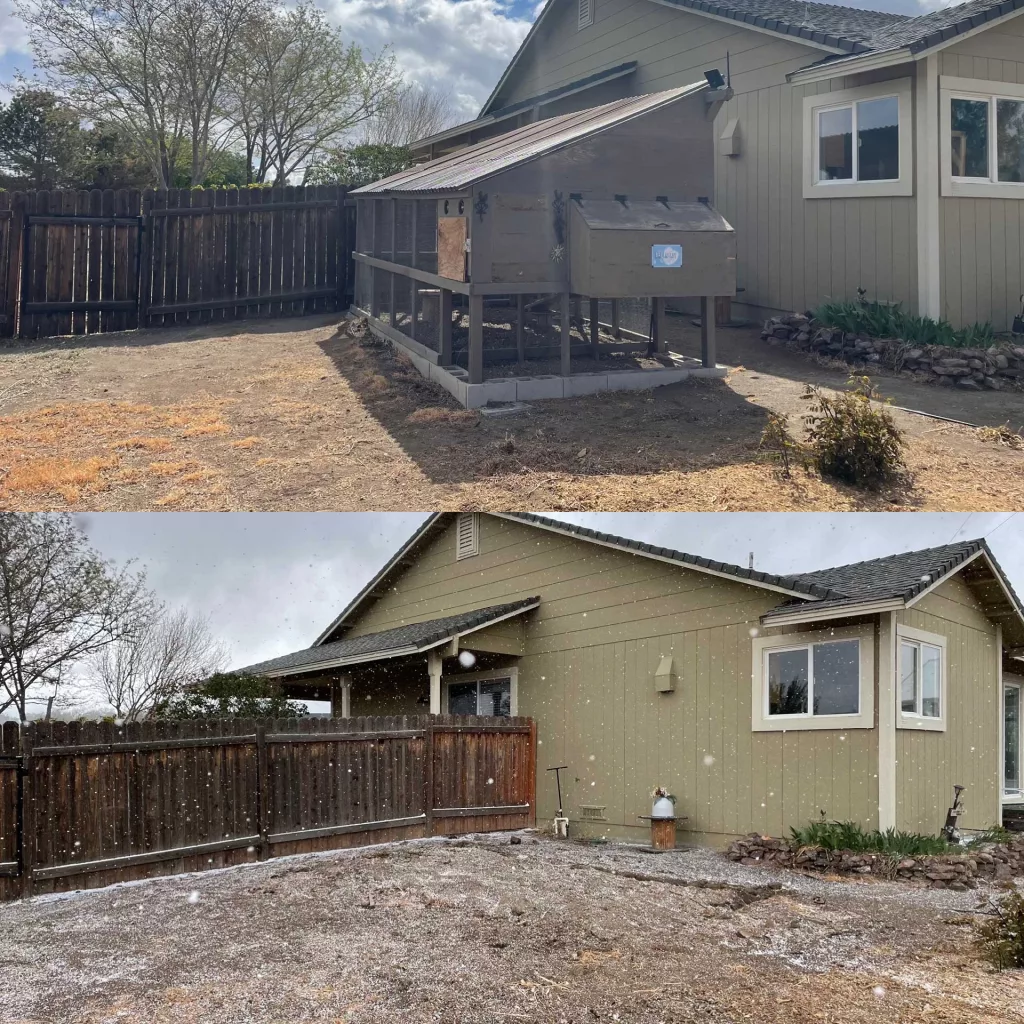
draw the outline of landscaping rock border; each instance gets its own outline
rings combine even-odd
[[[880,365],[895,371],[909,371],[914,377],[931,383],[969,390],[1001,390],[1005,388],[1024,388],[1024,343],[1002,342],[986,348],[953,348],[945,346],[913,346],[899,339],[873,338],[827,327],[804,313],[769,318],[764,324],[760,337],[771,344],[779,344],[844,361],[853,369],[869,369]]]
[[[900,879],[931,888],[961,891],[976,888],[979,879],[1007,881],[1024,875],[1024,835],[1007,843],[987,843],[971,846],[961,854],[893,858],[882,854],[847,850],[831,851],[819,847],[795,846],[788,841],[752,833],[729,844],[725,852],[731,860],[750,866],[764,863],[779,867],[839,874],[858,874]]]

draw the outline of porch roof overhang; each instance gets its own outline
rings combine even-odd
[[[248,666],[238,671],[280,679],[300,677],[346,667],[425,653],[505,620],[523,615],[539,605],[540,597],[532,597],[435,619],[411,623],[383,631],[320,645]]]

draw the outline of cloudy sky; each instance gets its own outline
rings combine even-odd
[[[103,513],[79,518],[96,549],[121,563],[133,557],[147,571],[152,588],[170,605],[185,605],[207,616],[230,650],[235,668],[308,646],[425,518],[423,513]],[[875,513],[852,514],[674,513],[630,514],[562,514],[567,521],[744,566],[753,550],[757,569],[778,573],[827,567],[970,537],[990,536],[991,546],[1018,593],[1024,594],[1024,513],[1009,519],[1009,514]]]
[[[372,53],[390,44],[409,80],[451,90],[457,109],[465,120],[475,116],[542,6],[542,0],[319,0],[350,37]],[[0,0],[0,84],[9,80],[15,70],[32,71],[24,30],[14,15],[11,0]],[[946,5],[939,0],[855,0],[844,5],[910,14],[922,13]]]

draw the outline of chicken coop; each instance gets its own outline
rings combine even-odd
[[[636,96],[534,123],[357,189],[356,308],[367,316],[371,330],[404,350],[423,374],[439,382],[467,407],[668,384],[691,375],[722,376],[715,362],[715,299],[736,294],[736,232],[712,206],[714,170],[713,117],[731,91],[701,83],[654,94]],[[700,359],[670,351],[665,319],[668,299],[698,298],[702,310]]]

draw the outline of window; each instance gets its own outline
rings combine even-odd
[[[784,650],[766,651],[768,684],[768,715],[856,715],[859,710],[859,641],[855,639],[815,644]]]
[[[448,699],[448,713],[456,715],[479,715],[505,717],[513,716],[513,686],[514,674],[507,671],[503,674],[497,674],[465,680],[457,678],[447,683]]]
[[[836,728],[871,728],[873,723],[873,632],[867,627],[849,627],[809,634],[796,634],[754,639],[753,730]]]
[[[901,727],[943,729],[945,713],[944,704],[945,680],[945,638],[905,626],[899,626],[897,656],[898,694]]]
[[[578,30],[591,26],[594,21],[594,12],[593,10],[594,0],[578,0]]]
[[[999,198],[1024,196],[1024,86],[1010,83],[999,83],[943,77],[941,81],[942,93],[943,194]]]
[[[1022,744],[1021,721],[1021,698],[1022,688],[1019,683],[1007,683],[1004,687],[1003,730],[1003,754],[1004,794],[1019,797],[1021,790],[1021,760]]]
[[[457,560],[477,555],[479,551],[479,519],[477,513],[460,513],[457,520],[456,529]]]
[[[895,181],[899,179],[899,104],[896,95],[862,101],[834,109],[818,111],[818,181]]]
[[[872,86],[812,96],[804,98],[805,198],[835,198],[865,195],[912,195],[911,164],[911,87],[908,78]]]

